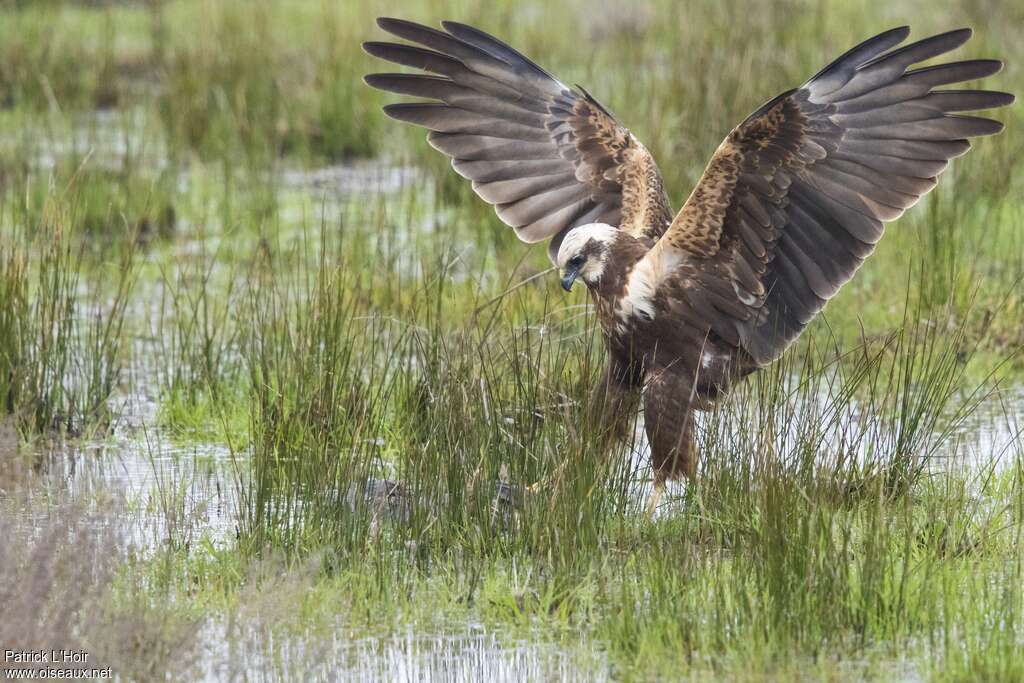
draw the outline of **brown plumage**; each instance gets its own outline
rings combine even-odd
[[[477,29],[443,21],[444,32],[396,19],[379,19],[383,30],[424,47],[366,42],[369,54],[436,74],[378,74],[365,77],[369,85],[434,101],[385,106],[388,115],[430,129],[428,138],[524,242],[550,240],[549,255],[564,270],[563,287],[582,278],[592,293],[608,349],[608,366],[591,404],[618,429],[641,392],[656,481],[694,474],[696,458],[692,448],[693,410],[709,408],[737,379],[776,360],[871,253],[883,233],[883,223],[894,220],[932,189],[950,159],[968,151],[968,138],[999,133],[1002,123],[955,113],[1006,106],[1014,97],[1002,92],[933,89],[995,74],[1002,64],[991,59],[955,62],[911,70],[912,65],[956,49],[972,35],[969,29],[956,30],[896,48],[910,33],[906,27],[889,30],[854,47],[805,83],[769,101],[732,130],[713,155],[700,181],[674,219],[654,160],[643,145],[588,93],[567,87],[514,49]]]

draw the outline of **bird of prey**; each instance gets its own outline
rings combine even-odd
[[[585,89],[569,87],[510,46],[473,27],[445,20],[440,30],[402,20],[381,17],[380,28],[413,44],[368,41],[363,47],[372,56],[429,73],[377,73],[364,78],[374,88],[427,100],[386,105],[389,117],[427,128],[429,144],[450,158],[455,171],[472,182],[472,188],[525,243],[549,241],[549,255],[561,271],[565,290],[581,279],[591,294],[607,348],[607,366],[592,401],[604,423],[620,430],[640,396],[658,493],[666,480],[694,476],[693,411],[709,409],[739,379],[777,359],[873,251],[883,233],[883,223],[895,220],[933,188],[950,160],[969,150],[968,138],[996,134],[1004,126],[995,120],[957,113],[1006,106],[1014,97],[1002,92],[939,88],[989,76],[1001,69],[999,60],[958,61],[914,69],[913,65],[949,52],[969,40],[971,29],[954,30],[897,48],[911,32],[905,27],[890,29],[852,48],[801,85],[770,100],[728,133],[678,214],[672,212],[656,162],[643,144]]]

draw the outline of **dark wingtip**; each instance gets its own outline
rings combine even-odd
[[[985,108],[997,108],[1007,106],[1013,103],[1016,98],[1014,94],[1000,91],[986,91],[985,94],[988,98]]]
[[[410,102],[397,103],[387,104],[382,107],[383,112],[390,118],[407,123],[412,123],[418,125],[424,125],[414,117],[416,112],[422,111],[422,108],[430,105],[422,103]]]
[[[440,23],[443,28],[450,33],[452,28],[457,29],[467,29],[473,31],[480,31],[474,27],[452,20],[442,20]]]
[[[911,29],[909,25],[901,25],[888,30],[876,37],[900,35],[900,41],[905,39],[911,34]]]
[[[970,27],[962,27],[957,29],[953,29],[936,35],[935,38],[951,38],[960,45],[968,41],[973,35],[973,29]]]
[[[467,34],[484,39],[490,42],[492,41],[509,49],[514,52],[515,50],[492,35],[482,30],[471,25],[456,21],[450,20],[442,20],[440,23],[443,29],[451,35],[463,40]]]
[[[980,133],[979,136],[987,136],[999,134],[1005,129],[1005,125],[1003,122],[990,119],[983,119],[989,123],[988,129]]]
[[[994,75],[1002,71],[1004,64],[1000,59],[974,59],[960,64],[971,64],[982,68],[982,71],[978,72],[972,80],[977,80]],[[941,67],[946,65],[939,64],[932,67],[924,67],[922,70]]]
[[[969,27],[950,30],[924,39],[920,42],[942,43],[944,52],[950,52],[964,45],[973,35],[973,29]]]
[[[402,47],[396,43],[390,43],[379,41],[364,41],[361,46],[364,52],[374,57],[390,61],[386,55],[389,50],[396,47]]]
[[[908,38],[911,33],[911,27],[908,25],[902,25],[887,30],[862,42],[858,47],[879,42],[887,42],[891,41],[893,47],[901,44]]]
[[[421,29],[426,28],[416,23],[402,19],[391,17],[378,17],[376,20],[377,25],[383,30],[394,35],[401,36],[403,29]]]

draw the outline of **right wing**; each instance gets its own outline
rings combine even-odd
[[[438,75],[394,73],[366,75],[365,81],[375,88],[434,101],[388,105],[383,109],[390,117],[428,128],[428,143],[451,158],[454,170],[471,181],[475,193],[496,208],[497,215],[527,244],[550,239],[549,253],[553,261],[565,232],[578,225],[600,221],[639,236],[659,238],[671,222],[672,215],[657,166],[646,148],[588,93],[571,90],[527,58],[486,33],[456,22],[441,22],[446,32],[398,19],[380,18],[377,24],[387,32],[425,47],[369,41],[362,46],[371,56]]]
[[[777,358],[868,257],[883,234],[883,223],[894,220],[932,189],[950,159],[968,151],[970,137],[999,133],[1003,124],[986,118],[952,113],[1001,107],[1014,101],[1011,94],[978,90],[937,90],[933,88],[992,75],[1002,66],[996,60],[976,60],[941,64],[907,71],[912,65],[959,47],[972,35],[969,29],[948,32],[893,50],[910,33],[908,28],[887,31],[853,48],[800,87],[774,98],[734,129],[716,151],[699,183],[662,239],[645,256],[656,277],[664,277],[671,297],[687,301],[694,329],[713,331],[733,349],[743,349],[759,367]]]

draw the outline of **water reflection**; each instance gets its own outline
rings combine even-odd
[[[612,678],[607,664],[599,650],[584,643],[575,643],[570,646],[504,638],[482,627],[424,635],[408,630],[403,634],[381,638],[345,638],[346,630],[341,625],[331,637],[271,637],[267,631],[252,631],[247,634],[230,633],[229,626],[211,626],[210,630],[219,632],[213,642],[232,642],[231,649],[209,659],[211,665],[202,667],[203,678],[210,681],[226,679],[283,680],[408,681],[450,683],[485,681],[606,681]]]

